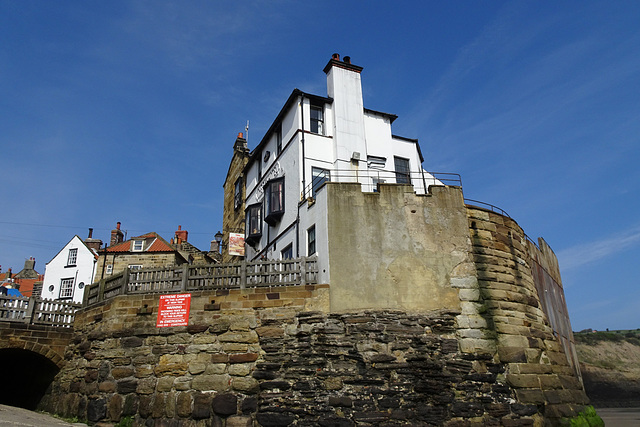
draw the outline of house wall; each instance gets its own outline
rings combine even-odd
[[[95,274],[96,261],[94,253],[90,251],[79,237],[75,236],[53,259],[46,264],[43,286],[42,285],[41,297],[49,299],[59,299],[60,295],[61,279],[74,278],[73,298],[73,302],[83,302],[84,286],[90,285],[93,281]],[[68,257],[70,249],[77,249],[77,259],[75,266],[67,266]]]
[[[430,196],[415,196],[412,186],[391,184],[381,185],[379,193],[362,193],[358,184],[346,184],[326,183],[328,220],[329,282],[331,286],[331,311],[338,312],[345,310],[386,308],[413,311],[440,309],[455,309],[460,307],[457,289],[458,282],[475,278],[471,259],[466,214],[461,189],[453,187],[434,187]]]
[[[245,206],[245,196],[246,196],[243,170],[248,160],[248,149],[244,149],[238,146],[237,140],[232,159],[224,186],[223,225],[223,241],[225,244],[222,249],[222,262],[232,262],[243,257],[233,256],[229,255],[229,232],[245,234],[245,216],[244,212]],[[235,209],[235,183],[240,178],[244,179],[241,186],[241,202],[239,207]]]
[[[125,270],[131,265],[141,265],[145,268],[163,267],[173,265],[180,265],[185,262],[174,253],[150,252],[141,252],[137,253],[109,253],[100,256],[97,266],[95,277],[95,281],[101,280],[104,270],[104,277],[109,277],[106,271],[105,265],[113,265],[112,274],[116,274]]]

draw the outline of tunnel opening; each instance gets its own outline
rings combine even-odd
[[[35,410],[38,404],[60,369],[57,365],[47,358],[37,353],[22,349],[13,349],[0,349],[0,358],[3,362],[2,379],[3,389],[0,395],[0,404]]]

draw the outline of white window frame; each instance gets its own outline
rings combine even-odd
[[[106,269],[105,273],[111,275],[113,272],[113,264],[108,264],[107,266],[106,264]]]
[[[59,299],[69,299],[73,298],[74,284],[74,278],[64,278],[60,280],[60,284]]]
[[[131,246],[131,251],[134,252],[142,252],[144,249],[144,240],[138,239],[136,239],[132,241]],[[139,244],[139,248],[138,246]]]
[[[310,132],[320,135],[324,135],[324,107],[322,106],[312,104],[310,107]],[[314,111],[318,112],[317,117],[314,117]]]
[[[396,183],[401,184],[411,184],[410,169],[410,163],[409,159],[397,156],[394,156],[394,167],[396,178]]]
[[[77,263],[77,256],[78,250],[77,248],[76,248],[69,249],[69,250],[67,262],[67,266],[75,266]]]
[[[320,168],[316,167],[312,167],[312,192],[311,196],[315,199],[318,189],[323,186],[325,182],[331,181],[330,170],[328,169]]]

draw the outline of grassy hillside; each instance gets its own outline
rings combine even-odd
[[[574,337],[582,374],[586,391],[595,406],[605,407],[632,406],[640,406],[640,330],[627,330],[625,331],[590,332],[575,333]]]

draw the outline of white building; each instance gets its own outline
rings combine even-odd
[[[326,181],[360,183],[363,192],[376,192],[379,183],[396,184],[411,184],[416,194],[425,194],[429,186],[443,184],[422,168],[423,158],[417,140],[393,135],[391,125],[398,116],[364,108],[361,81],[362,67],[351,64],[349,56],[342,59],[335,53],[324,69],[327,77],[327,96],[312,95],[295,89],[258,146],[253,150],[243,173],[245,184],[246,260],[293,258],[318,254],[321,274],[328,272],[327,257],[321,256],[328,252],[326,203],[322,203],[323,186]]]
[[[93,283],[98,257],[97,253],[89,246],[96,246],[98,250],[102,241],[95,239],[91,239],[91,232],[86,242],[76,235],[46,264],[44,279],[41,294],[42,298],[61,300],[73,300],[73,302],[83,302],[84,287]]]

